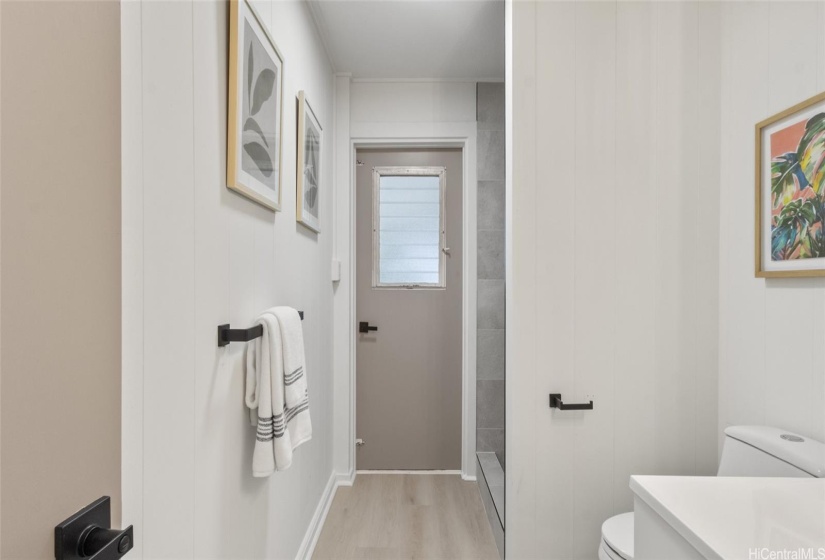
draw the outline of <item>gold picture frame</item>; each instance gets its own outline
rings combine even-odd
[[[320,224],[319,211],[321,192],[321,158],[323,146],[323,129],[305,95],[304,91],[299,91],[297,98],[297,146],[296,169],[296,220],[316,233],[320,233]]]
[[[825,156],[825,93],[821,93],[758,123],[755,129],[755,276],[761,278],[825,276]]]
[[[227,187],[274,211],[281,210],[282,176],[283,86],[284,60],[275,42],[253,6],[246,0],[230,0],[228,116],[227,123]]]

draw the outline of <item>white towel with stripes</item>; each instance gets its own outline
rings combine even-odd
[[[253,454],[252,468],[254,477],[264,477],[289,468],[292,462],[293,450],[303,443],[310,440],[312,432],[307,396],[295,406],[290,407],[286,405],[282,337],[279,323],[271,309],[261,315],[255,323],[263,326],[263,336],[247,344],[246,363],[246,404],[251,410],[252,425],[256,427],[256,439]]]
[[[291,409],[307,398],[307,385],[305,373],[305,356],[303,339],[302,322],[298,311],[290,307],[274,307],[270,311],[277,319],[280,327],[283,350],[284,380],[286,405]]]

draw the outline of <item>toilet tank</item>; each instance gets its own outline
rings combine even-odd
[[[733,426],[726,429],[718,476],[790,477],[825,477],[825,444],[778,428],[763,426]]]

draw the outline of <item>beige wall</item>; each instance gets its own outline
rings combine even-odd
[[[593,559],[604,519],[633,507],[628,483],[630,474],[712,474],[716,471],[719,142],[719,5],[713,2],[512,2],[512,91],[508,98],[512,127],[508,163],[508,240],[506,392],[507,462],[506,547],[509,558]],[[594,410],[583,412],[550,411],[547,398],[550,392],[560,392],[567,402],[594,400]]]
[[[2,154],[0,224],[0,271],[2,399],[0,403],[0,469],[2,536],[0,555],[4,558],[53,558],[53,525],[103,494],[113,496],[116,522],[120,519],[120,333],[121,329],[120,158],[120,7],[116,2],[1,2],[1,142]]]

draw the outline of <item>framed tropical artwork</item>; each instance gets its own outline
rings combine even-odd
[[[298,113],[297,163],[296,198],[297,202],[296,217],[297,221],[316,232],[320,232],[319,211],[321,149],[322,143],[322,128],[303,91],[299,91],[298,96]]]
[[[756,125],[756,277],[825,276],[825,92],[786,110]]]
[[[230,0],[229,96],[227,136],[227,186],[269,209],[280,210],[281,192],[282,108],[283,59],[274,41],[254,9],[246,0]]]

